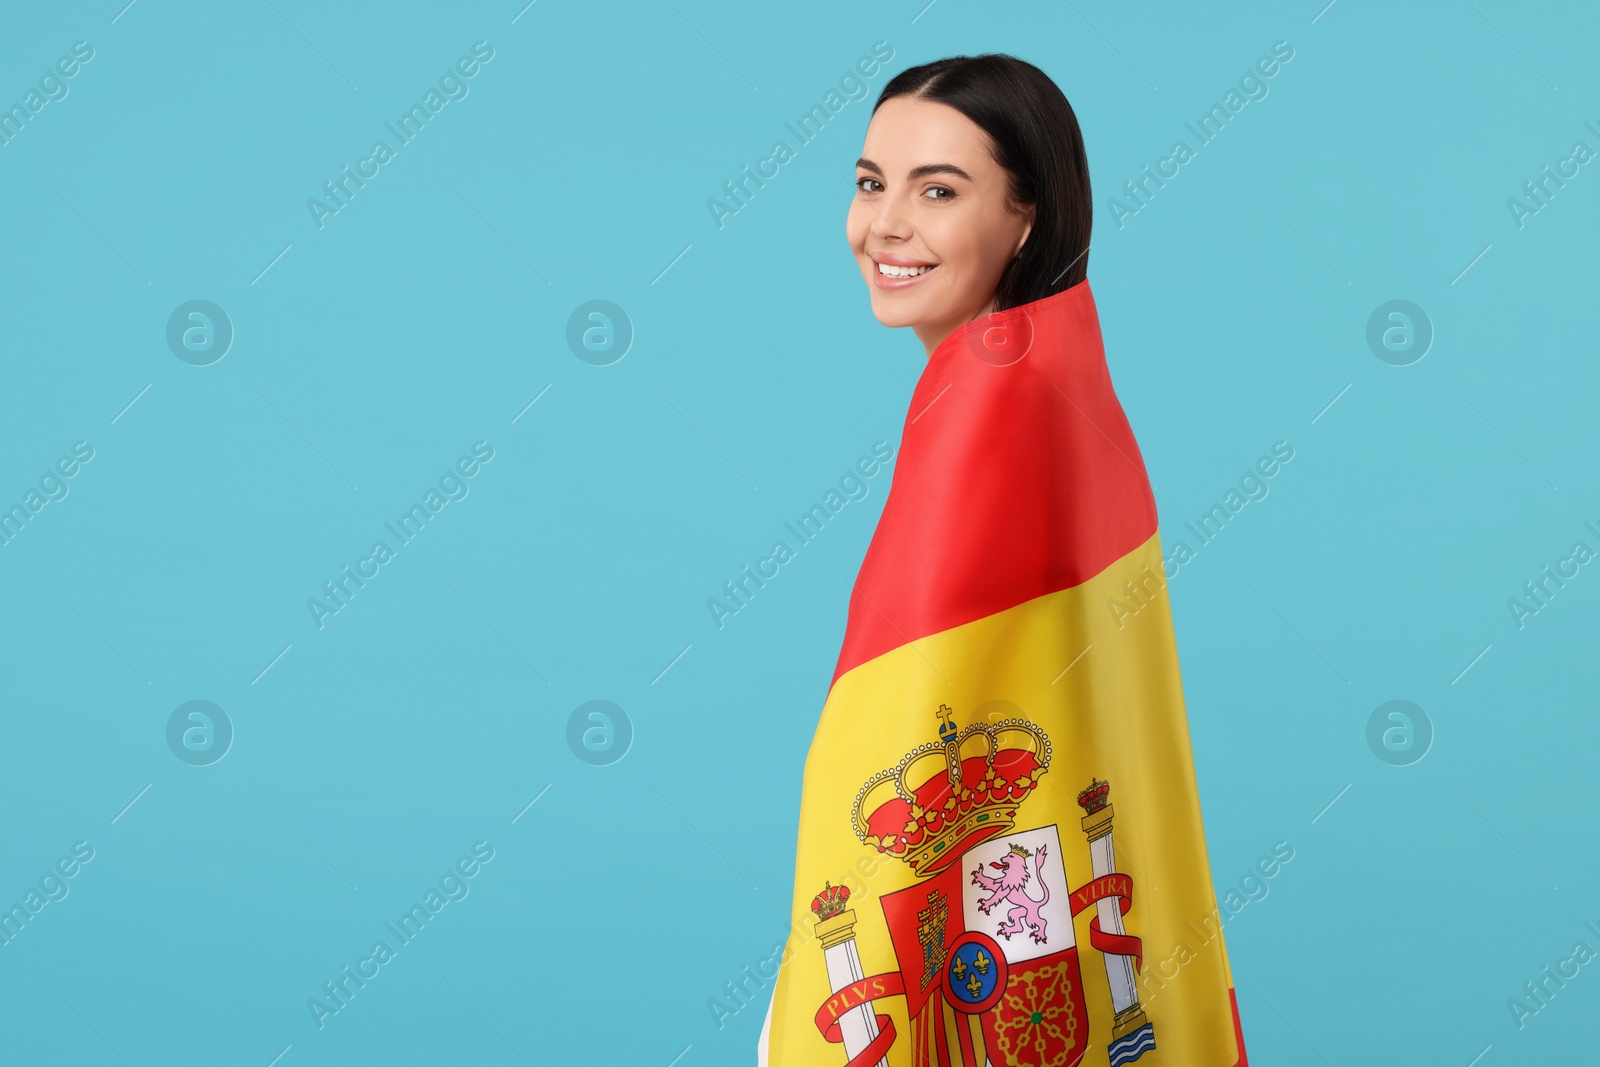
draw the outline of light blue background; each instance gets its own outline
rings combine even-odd
[[[1575,3],[1129,5],[925,1],[773,7],[707,0],[346,5],[98,0],[12,9],[0,40],[0,104],[16,103],[79,39],[95,56],[1,152],[0,502],[9,508],[79,439],[96,455],[0,554],[1,904],[16,902],[78,840],[96,855],[0,954],[0,1060],[31,1064],[625,1063],[751,1064],[765,999],[717,1025],[707,1004],[787,928],[801,766],[840,644],[848,592],[889,483],[883,476],[721,631],[705,604],[879,439],[895,443],[923,357],[914,338],[876,325],[842,238],[843,216],[870,101],[852,102],[720,231],[705,204],[881,40],[895,49],[888,73],[950,53],[1007,50],[1039,64],[1063,86],[1082,121],[1097,198],[1091,274],[1114,380],[1152,473],[1168,547],[1280,439],[1295,458],[1169,585],[1218,892],[1282,839],[1296,856],[1226,928],[1249,1050],[1257,1064],[1566,1063],[1592,1055],[1600,968],[1589,964],[1519,1031],[1506,1002],[1600,923],[1593,645],[1600,580],[1588,567],[1519,630],[1505,603],[1600,521],[1594,454],[1594,258],[1600,179],[1591,163],[1519,230],[1505,202],[1600,123],[1595,11]],[[478,840],[496,850],[469,889],[319,1031],[306,1005]],[[321,631],[304,605],[480,439],[496,458]],[[1281,39],[1294,60],[1122,230],[1108,201]],[[320,231],[305,204],[481,39],[495,58]],[[166,748],[167,716],[193,698],[226,708],[237,734],[224,760],[197,769]],[[1396,297],[1422,305],[1438,335],[1420,363],[1395,368],[1366,347],[1367,316]],[[191,298],[225,307],[237,336],[221,362],[194,368],[166,348],[167,316]],[[566,746],[568,714],[596,697],[624,707],[637,734],[620,763],[590,767]],[[591,298],[619,303],[637,332],[625,359],[595,368],[567,349],[567,317]],[[1425,759],[1390,767],[1366,746],[1368,715],[1394,697],[1419,703],[1437,734]]]

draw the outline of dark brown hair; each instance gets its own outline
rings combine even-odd
[[[945,104],[961,112],[990,137],[996,162],[1009,173],[1012,202],[1034,206],[1035,216],[1029,236],[998,282],[997,311],[1040,300],[1085,280],[1092,221],[1092,198],[1084,145],[1075,113],[1061,90],[1040,68],[1007,54],[986,54],[975,56],[956,56],[905,69],[886,84],[874,106],[874,112],[887,100],[901,96],[912,96]]]

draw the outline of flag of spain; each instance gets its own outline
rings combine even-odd
[[[759,1062],[774,1067],[1074,1067],[1246,1067],[1245,1051],[1207,858],[1152,491],[1141,456],[1113,389],[1087,280],[1048,298],[966,324],[937,347],[914,389],[891,490],[852,593],[843,648],[805,766],[791,929],[759,1047]]]

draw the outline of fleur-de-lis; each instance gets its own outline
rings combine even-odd
[[[966,989],[973,998],[977,998],[981,992],[983,987],[982,983],[979,979],[978,974],[975,972],[966,984]]]
[[[988,970],[992,963],[991,959],[984,954],[983,950],[979,948],[977,953],[973,959],[973,966],[979,974],[987,974]]]
[[[967,965],[963,959],[957,956],[952,965],[952,971],[957,981],[964,979],[967,971]]]

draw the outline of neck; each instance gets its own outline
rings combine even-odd
[[[978,311],[969,315],[938,323],[920,324],[912,327],[918,338],[924,345],[926,358],[930,358],[938,347],[953,333],[967,323],[991,314],[995,309],[997,300],[993,297]]]

